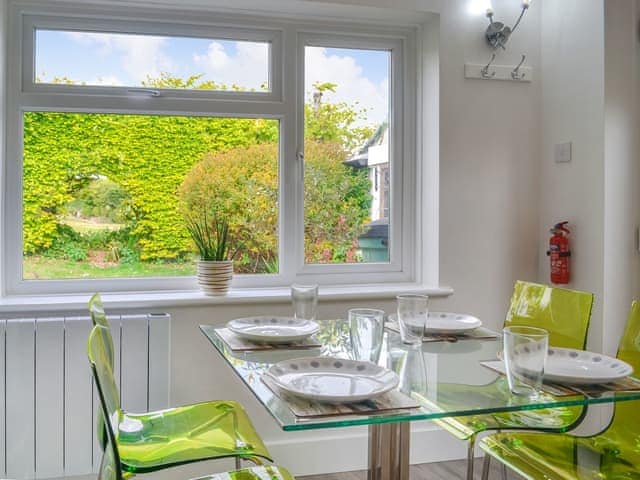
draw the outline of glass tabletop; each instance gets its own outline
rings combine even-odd
[[[303,357],[327,356],[352,359],[348,323],[344,320],[325,320],[319,322],[320,330],[315,336],[323,346],[304,350],[232,351],[218,335],[213,325],[200,325],[201,330],[226,361],[281,426],[286,431],[423,420],[454,416],[462,416],[576,405],[584,405],[640,399],[640,391],[608,392],[592,396],[578,395],[556,397],[545,393],[534,399],[511,395],[504,377],[479,363],[485,360],[494,360],[501,347],[500,339],[466,339],[425,343],[421,346],[413,347],[403,344],[397,333],[385,331],[379,364],[393,369],[401,377],[398,389],[420,403],[418,408],[365,415],[310,417],[296,417],[285,400],[279,397],[260,380],[262,375],[273,363]]]

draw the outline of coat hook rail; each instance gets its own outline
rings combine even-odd
[[[487,64],[473,64],[469,63],[465,64],[465,78],[471,79],[492,80],[500,80],[516,82],[531,82],[533,79],[533,68],[529,66],[525,66],[526,55],[522,54],[520,62],[515,67],[513,65],[495,65],[496,56],[497,55],[493,52]]]

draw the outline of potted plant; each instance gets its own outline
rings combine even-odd
[[[197,267],[197,277],[199,285],[206,295],[222,296],[228,294],[233,274],[233,255],[230,250],[229,224],[226,220],[212,219],[204,212],[201,217],[186,217],[186,227],[198,251],[200,258]]]

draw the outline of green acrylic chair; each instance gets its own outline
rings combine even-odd
[[[106,315],[101,298],[100,293],[95,293],[90,299],[88,303],[88,307],[91,319],[94,326],[99,325],[106,328],[105,335],[107,354],[108,360],[112,370],[114,365],[114,345],[110,327]]]
[[[598,434],[587,437],[578,437],[566,434],[522,433],[514,432],[493,434],[482,440],[479,445],[486,453],[482,479],[487,479],[489,464],[492,456],[527,479],[536,480],[540,479],[621,480],[640,479],[640,401],[625,401],[615,405],[613,418],[606,429]],[[634,300],[620,345],[617,357],[631,365],[636,373],[640,373],[640,302]]]
[[[103,407],[102,424],[102,441],[105,448],[108,442],[113,442],[116,447],[118,462],[122,471],[130,473],[143,473],[156,471],[177,465],[198,461],[234,457],[238,469],[241,458],[260,464],[262,458],[271,461],[270,455],[241,406],[234,401],[212,401],[140,414],[126,413],[120,406],[120,397],[111,366],[108,329],[98,325],[93,328],[88,341],[88,355]]]
[[[122,455],[127,455],[126,441],[122,438],[134,435],[143,443],[163,442],[163,454],[168,458],[172,458],[171,465],[177,465],[191,461],[187,456],[174,455],[172,444],[175,441],[183,441],[183,437],[163,437],[147,431],[148,422],[154,422],[153,418],[142,419],[136,416],[139,424],[130,419],[124,423],[122,412],[119,408],[118,394],[108,362],[108,353],[104,347],[107,333],[103,327],[98,326],[93,329],[88,342],[88,354],[98,393],[106,436],[103,455],[98,476],[98,480],[123,480],[139,472],[155,470],[151,464],[154,457],[154,449],[149,449],[144,468],[131,469],[131,465],[124,463]],[[295,480],[283,467],[271,466],[259,466],[202,477],[196,480]],[[159,411],[156,415],[164,413]]]
[[[504,326],[524,325],[541,327],[549,331],[549,344],[560,347],[581,349],[585,348],[594,295],[590,293],[548,286],[529,282],[517,281],[515,284]],[[467,480],[473,480],[475,443],[478,434],[487,430],[522,429],[532,429],[557,432],[567,431],[581,422],[586,412],[583,407],[564,407],[561,408],[446,418],[434,420],[436,424],[459,439],[468,442],[467,468]],[[496,390],[496,383],[490,385],[474,388],[473,395],[482,395],[484,389],[489,396]],[[505,378],[499,378],[496,382],[501,390],[508,391]],[[465,387],[463,391],[458,392],[459,396],[468,394],[469,387]]]
[[[104,336],[105,340],[105,347],[108,360],[111,370],[114,371],[114,345],[110,327],[106,315],[101,298],[100,293],[95,293],[90,299],[88,303],[88,307],[93,326],[99,325],[105,328]],[[98,436],[98,440],[103,450],[104,450],[107,440],[105,427],[102,414],[98,414],[96,420]]]

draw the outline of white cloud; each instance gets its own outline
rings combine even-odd
[[[234,84],[249,89],[260,90],[261,84],[268,81],[268,71],[269,45],[265,43],[247,42],[235,42],[236,54],[231,56],[220,42],[212,41],[208,47],[207,53],[203,55],[194,54],[193,59],[195,65],[204,71],[207,79],[230,86]]]
[[[90,46],[94,45],[98,47],[96,54],[103,58],[113,55],[117,55],[122,69],[131,79],[134,84],[138,84],[149,76],[158,78],[161,72],[172,72],[174,65],[170,58],[163,53],[162,49],[167,39],[162,37],[143,35],[79,32],[66,32],[69,36],[82,45]]]
[[[363,74],[363,69],[351,55],[329,55],[326,49],[321,47],[307,47],[305,54],[305,67],[306,71],[305,90],[308,100],[313,90],[313,84],[317,82],[322,83],[329,82],[337,85],[335,93],[325,92],[323,102],[344,102],[367,110],[367,124],[380,123],[388,118],[388,78],[384,79],[377,85]]]

